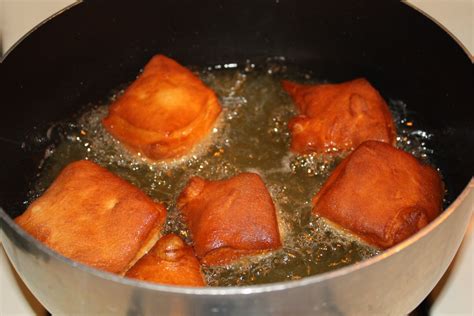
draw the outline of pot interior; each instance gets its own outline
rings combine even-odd
[[[134,79],[139,69],[155,54],[161,53],[180,61],[184,65],[207,66],[232,63],[243,64],[248,60],[257,63],[269,57],[284,57],[288,63],[311,71],[314,77],[335,82],[365,77],[381,92],[385,99],[401,100],[406,104],[411,116],[421,129],[433,135],[429,145],[434,151],[433,162],[440,170],[447,189],[446,204],[451,203],[467,184],[473,173],[472,153],[474,149],[471,108],[472,65],[462,49],[441,29],[425,17],[402,3],[385,1],[330,2],[304,1],[209,1],[205,2],[181,1],[139,2],[133,5],[121,2],[111,5],[101,1],[80,3],[39,27],[11,51],[0,66],[0,85],[2,89],[2,114],[0,118],[0,140],[3,156],[0,175],[0,205],[12,218],[24,212],[26,198],[36,178],[38,167],[50,143],[46,137],[47,130],[55,123],[72,117],[89,104],[103,103],[112,90]]]

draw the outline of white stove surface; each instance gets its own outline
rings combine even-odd
[[[473,256],[474,250],[474,218],[471,218],[471,223],[459,252],[450,268],[431,295],[434,301],[430,311],[431,315],[462,315],[470,316],[474,315],[474,298],[473,294],[474,272]],[[75,1],[69,0],[0,0],[0,52],[5,52],[21,37],[44,19]],[[466,49],[472,60],[474,53],[474,0],[409,0],[408,2],[434,18],[458,39]],[[2,247],[0,247],[0,315],[44,315],[48,313],[26,287],[10,264]]]

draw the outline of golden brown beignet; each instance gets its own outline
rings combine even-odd
[[[368,141],[363,143],[338,165],[321,189],[313,199],[313,213],[320,215],[352,232],[370,244],[384,249],[392,246],[411,236],[425,226],[439,214],[442,208],[443,186],[440,178],[437,172],[429,166],[421,163],[411,155],[386,143],[375,141]]]
[[[158,283],[175,285],[190,286],[204,286],[205,284],[200,265],[198,260],[195,256],[192,248],[186,245],[181,238],[174,234],[170,234],[161,238],[152,249],[135,264],[126,274],[127,277]]]
[[[229,179],[217,181],[207,181],[199,177],[192,177],[178,199],[178,206],[183,213],[192,235],[196,254],[203,264],[212,265],[226,264],[243,256],[258,254],[281,247],[280,237],[275,209],[272,199],[262,180],[256,173],[243,173]]]
[[[121,274],[125,273],[131,265],[153,245],[159,237],[160,230],[165,220],[167,210],[161,205],[154,202],[146,195],[134,186],[93,162],[82,160],[67,165],[44,194],[32,203],[24,213],[15,219],[16,223],[37,239],[56,251],[69,258],[105,271]]]
[[[155,160],[174,158],[184,155],[189,151],[208,134],[221,111],[221,107],[215,94],[211,89],[204,85],[202,81],[190,71],[173,60],[162,55],[155,55],[145,67],[143,73],[130,85],[119,99],[111,105],[108,116],[103,120],[103,124],[110,133],[133,151],[142,153],[149,158]]]
[[[376,140],[388,143],[394,144],[396,133],[392,117],[387,105],[380,95],[366,79],[358,79],[340,84],[328,84],[302,85],[288,81],[282,81],[282,87],[289,93],[301,114],[294,118],[288,123],[292,136],[291,150],[297,154],[322,153],[327,153],[335,148],[339,151],[350,151],[366,140]]]

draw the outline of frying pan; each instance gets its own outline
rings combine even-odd
[[[459,246],[473,209],[474,199],[473,161],[474,139],[472,116],[472,63],[451,37],[426,17],[399,1],[259,1],[179,0],[175,1],[85,1],[69,8],[44,23],[22,40],[8,55],[0,66],[1,107],[0,126],[0,143],[2,150],[0,193],[1,239],[9,258],[28,287],[51,313],[178,314],[232,314],[237,315],[336,314],[405,314],[414,309],[433,288],[447,268]],[[74,115],[84,104],[101,102],[115,88],[134,79],[138,70],[156,53],[168,55],[186,65],[212,65],[233,62],[240,63],[270,56],[285,56],[288,62],[312,70],[315,77],[333,81],[342,81],[362,76],[368,78],[386,98],[403,100],[413,112],[414,122],[434,136],[430,144],[435,153],[434,162],[440,168],[447,190],[445,211],[434,221],[411,238],[373,258],[344,268],[299,280],[256,286],[200,289],[152,284],[126,279],[73,262],[50,250],[24,232],[11,220],[26,209],[24,202],[48,143],[44,135],[52,124]]]

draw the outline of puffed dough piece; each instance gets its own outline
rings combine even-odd
[[[103,120],[103,124],[110,134],[122,142],[132,151],[142,153],[151,160],[159,160],[176,158],[187,154],[193,147],[207,136],[221,111],[221,107],[215,93],[209,88],[193,73],[173,60],[162,55],[155,55],[145,67],[143,72],[110,107],[108,116]]]
[[[166,216],[166,209],[160,204],[153,201],[136,187],[93,162],[83,160],[72,163],[65,167],[44,194],[33,202],[24,213],[15,219],[16,223],[38,240],[68,258],[102,270],[119,274],[123,274],[143,255],[152,247],[158,238]]]
[[[385,101],[366,79],[357,79],[349,82],[337,84],[325,84],[303,85],[287,81],[282,81],[282,86],[292,98],[301,114],[289,121],[289,126],[292,136],[291,150],[298,154],[321,153],[330,153],[334,151],[350,151],[366,140],[375,140],[395,144],[396,132],[392,116]]]
[[[281,244],[276,213],[272,199],[262,180],[256,173],[243,173],[229,179],[217,181],[208,181],[198,177],[192,177],[178,200],[178,206],[183,214],[191,233],[194,243],[194,247],[196,254],[203,264],[210,265],[220,265],[229,263],[245,256],[255,255],[280,248]]]
[[[353,233],[370,244],[383,249],[388,248],[408,238],[432,221],[441,211],[444,188],[440,178],[437,172],[429,166],[421,163],[413,156],[386,143],[374,141],[368,141],[363,143],[338,165],[321,189],[313,199],[313,213],[322,216]]]
[[[174,234],[170,234],[161,238],[151,250],[144,256],[126,273],[126,277],[157,283],[184,286],[193,286],[200,287],[205,285],[199,261],[195,256],[192,247],[186,245],[182,239]]]

